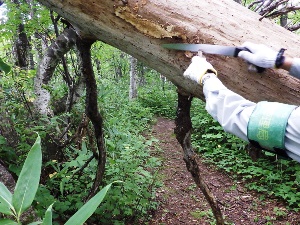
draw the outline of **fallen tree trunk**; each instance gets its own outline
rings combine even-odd
[[[159,0],[103,0],[99,1],[89,0],[38,0],[43,4],[67,19],[74,25],[81,34],[93,36],[97,39],[116,47],[142,61],[164,75],[176,85],[203,99],[202,88],[182,76],[190,61],[183,52],[162,49],[161,43],[178,42],[199,43],[240,46],[245,40],[265,44],[276,49],[287,48],[286,55],[297,56],[298,47],[300,43],[300,37],[266,19],[259,21],[260,16],[255,13],[231,0],[192,1],[178,0],[163,1]],[[214,55],[205,55],[219,72],[219,77],[227,87],[253,101],[267,100],[287,103],[300,104],[300,81],[287,75],[287,73],[281,70],[270,69],[263,74],[250,74],[247,69],[247,65],[240,59]]]

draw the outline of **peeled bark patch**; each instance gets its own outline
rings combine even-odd
[[[115,13],[116,15],[132,25],[138,30],[142,33],[148,36],[156,38],[164,38],[168,37],[170,38],[175,37],[179,37],[186,40],[186,36],[181,34],[178,32],[174,31],[174,26],[172,25],[168,25],[164,26],[161,24],[157,23],[154,21],[142,18],[143,17],[138,14],[136,14],[127,6],[124,7],[120,6],[116,9]]]

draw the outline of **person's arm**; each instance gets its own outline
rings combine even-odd
[[[285,69],[283,70],[289,71],[291,69],[293,62],[293,58],[287,57],[286,56],[282,66],[279,68]]]
[[[216,120],[217,120],[226,132],[233,134],[246,141],[248,141],[247,134],[247,125],[251,114],[256,104],[248,100],[226,88],[222,83],[216,76],[212,76],[208,79],[205,79],[205,75],[204,77],[205,81],[203,85],[203,91],[205,96],[206,102],[206,109],[209,114]]]
[[[238,56],[255,65],[264,68],[280,68],[289,71],[290,74],[295,77],[299,79],[300,79],[300,58],[295,58],[285,57],[283,53],[284,49],[278,51],[274,51],[274,50],[264,45],[260,44],[256,44],[249,42],[245,42],[242,46],[250,50],[250,52],[248,51],[241,51],[238,55]]]
[[[183,75],[195,81],[201,85],[203,85],[203,91],[205,96],[206,102],[206,110],[212,117],[218,121],[225,131],[233,134],[247,141],[247,125],[251,114],[256,104],[245,99],[241,96],[227,89],[217,77],[216,75],[217,73],[210,63],[207,62],[206,59],[198,56],[193,57],[192,62]]]
[[[299,79],[300,79],[300,58],[290,58],[286,57],[284,62],[281,68],[286,70],[289,71],[290,74],[295,77]]]
[[[205,96],[206,102],[206,110],[212,117],[218,121],[225,131],[235,135],[243,140],[248,141],[248,137],[247,136],[249,119],[257,104],[247,100],[241,96],[231,91],[225,87],[219,79],[215,76],[210,76],[210,78],[206,79],[206,75],[202,77],[204,81],[203,87],[203,91]],[[300,106],[291,113],[286,127],[285,138],[285,142],[286,154],[291,158],[299,162],[300,162]]]
[[[220,123],[224,130],[237,136],[244,140],[248,141],[247,132],[249,120],[257,104],[252,102],[233,92],[227,89],[217,77],[215,73],[206,73],[211,71],[212,66],[204,59],[201,60],[193,59],[191,64],[184,74],[185,77],[187,77],[203,86],[203,90],[206,101],[206,109],[209,114]],[[285,134],[285,142],[286,152],[289,157],[299,162],[300,162],[300,111],[300,107],[297,107],[291,114],[288,120]]]

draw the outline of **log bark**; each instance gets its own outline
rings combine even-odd
[[[300,42],[300,37],[266,19],[259,21],[260,16],[232,0],[191,1],[179,0],[103,0],[99,1],[89,0],[38,0],[43,4],[70,21],[80,32],[112,45],[133,56],[164,75],[176,85],[203,99],[202,87],[182,76],[190,61],[183,52],[167,50],[162,48],[160,44],[172,42],[200,43],[239,46],[245,41],[265,44],[276,49],[287,48],[286,55],[295,57],[299,56],[298,49]],[[247,65],[241,59],[214,55],[205,55],[219,72],[219,77],[227,87],[253,101],[269,100],[287,103],[300,104],[300,95],[299,91],[300,81],[287,75],[287,73],[281,70],[270,69],[263,74],[251,74],[247,69]]]

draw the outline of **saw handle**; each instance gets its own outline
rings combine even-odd
[[[258,73],[262,73],[266,70],[265,68],[254,65],[248,62],[249,64],[249,70],[254,71]],[[238,47],[235,49],[234,56],[234,57],[238,57],[238,53],[241,51],[247,51],[251,53],[251,52],[248,48],[242,47]]]

